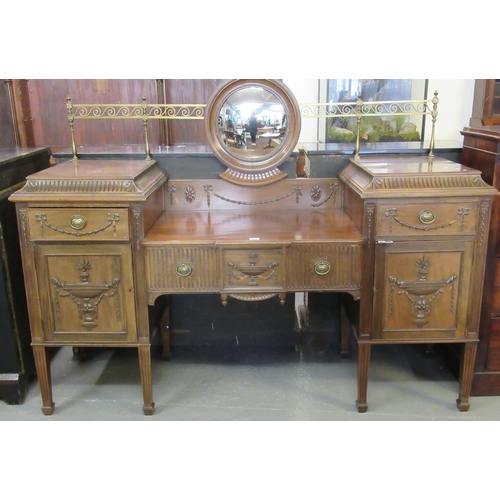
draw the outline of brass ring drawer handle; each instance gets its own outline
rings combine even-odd
[[[83,216],[79,215],[74,215],[70,217],[69,223],[70,227],[76,230],[80,230],[84,228],[86,226],[87,222],[85,218]]]
[[[176,270],[177,275],[182,276],[180,277],[185,277],[189,276],[192,272],[192,268],[189,264],[185,263],[184,263],[177,265]]]
[[[430,224],[434,222],[436,218],[436,217],[435,213],[431,210],[423,210],[419,215],[419,219],[422,224]]]
[[[315,264],[314,269],[315,273],[321,276],[325,275],[329,273],[331,269],[331,267],[329,263],[325,261],[320,261]]]

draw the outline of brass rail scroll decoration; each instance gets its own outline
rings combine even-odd
[[[61,282],[58,278],[52,277],[51,281],[55,287],[56,311],[59,315],[60,310],[59,297],[70,297],[73,302],[77,305],[80,319],[83,319],[82,326],[90,331],[99,324],[94,320],[98,320],[98,306],[104,296],[112,297],[116,296],[117,310],[117,317],[121,318],[120,302],[118,288],[120,282],[120,278],[114,278],[111,283],[89,283],[89,275],[88,271],[92,268],[90,262],[84,260],[75,267],[82,272],[80,274],[82,281],[78,283],[69,283]]]
[[[356,118],[356,141],[354,158],[359,161],[361,123],[364,117],[399,116],[431,116],[432,124],[428,158],[432,160],[434,156],[435,138],[435,126],[438,113],[437,107],[439,102],[437,90],[432,99],[396,101],[384,101],[364,102],[361,95],[356,102],[319,103],[299,104],[301,118]],[[86,119],[142,119],[144,128],[146,159],[151,160],[148,131],[148,123],[150,119],[169,120],[205,120],[206,104],[148,104],[146,97],[142,97],[141,104],[73,104],[69,95],[66,101],[71,135],[73,159],[78,159],[74,127],[75,120]]]
[[[68,119],[70,127],[72,145],[73,161],[78,159],[74,128],[74,124],[75,120],[84,119],[138,119],[142,120],[144,129],[146,160],[151,160],[148,130],[148,123],[150,119],[171,120],[187,119],[194,120],[200,120],[204,119],[206,104],[148,104],[146,97],[143,97],[140,104],[73,104],[70,95],[66,100],[66,105],[68,112]]]
[[[393,306],[393,296],[398,288],[398,295],[405,295],[411,303],[411,310],[412,322],[420,328],[424,326],[428,321],[425,316],[430,316],[432,303],[438,295],[444,293],[444,289],[447,285],[451,285],[451,295],[449,313],[453,314],[455,299],[455,282],[458,278],[455,274],[446,279],[439,281],[429,281],[426,279],[427,269],[432,263],[425,255],[416,261],[416,265],[420,268],[419,271],[420,278],[416,281],[411,281],[399,280],[394,276],[389,276],[390,287],[388,307],[388,317],[392,316]]]
[[[302,118],[356,118],[356,131],[354,159],[359,161],[361,121],[366,117],[397,116],[431,116],[432,124],[428,157],[430,161],[434,158],[435,136],[435,126],[438,113],[438,102],[439,104],[438,92],[435,91],[433,99],[394,101],[382,101],[364,102],[360,94],[356,102],[316,103],[307,103],[299,105]]]

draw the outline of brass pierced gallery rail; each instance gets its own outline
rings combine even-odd
[[[302,118],[356,118],[356,130],[355,159],[359,159],[361,122],[364,117],[383,116],[408,116],[412,115],[431,116],[432,122],[432,128],[428,155],[431,160],[434,156],[435,134],[435,125],[437,117],[438,94],[436,90],[432,99],[422,100],[364,102],[360,96],[356,102],[300,104],[300,109]],[[70,125],[72,145],[73,159],[77,159],[77,151],[74,130],[74,121],[78,119],[142,119],[144,128],[145,139],[146,159],[151,160],[148,133],[148,123],[150,119],[160,119],[177,120],[182,119],[201,120],[205,118],[205,112],[206,104],[148,104],[146,98],[142,98],[141,104],[73,104],[70,97],[67,97],[68,118]]]
[[[434,158],[435,134],[435,125],[438,113],[437,106],[439,102],[438,93],[436,90],[432,99],[424,100],[382,101],[364,102],[360,96],[356,102],[334,103],[302,104],[300,106],[302,118],[356,118],[356,132],[355,159],[359,159],[361,122],[364,117],[385,116],[408,116],[412,115],[423,116],[431,116],[432,124],[431,135],[429,149],[429,158]]]
[[[74,129],[74,121],[80,119],[142,119],[144,128],[145,139],[146,159],[151,160],[148,132],[148,123],[150,119],[188,119],[197,120],[204,119],[206,104],[189,104],[185,105],[171,104],[148,104],[145,97],[142,98],[141,104],[73,104],[70,97],[67,97],[68,118],[70,125],[72,145],[73,159],[77,159],[77,153]]]

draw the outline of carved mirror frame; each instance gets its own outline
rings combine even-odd
[[[227,167],[226,171],[220,174],[221,178],[239,185],[260,185],[273,183],[285,177],[287,173],[281,172],[278,168],[292,153],[298,141],[301,125],[300,108],[293,94],[282,82],[275,80],[236,79],[227,81],[220,85],[211,97],[207,105],[205,120],[205,128],[207,140],[215,156]],[[237,154],[231,148],[226,145],[220,132],[220,119],[222,107],[235,93],[256,87],[270,93],[283,107],[284,114],[286,118],[286,131],[279,144],[268,152],[259,156],[247,158]]]

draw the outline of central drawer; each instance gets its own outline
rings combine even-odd
[[[253,248],[246,247],[244,248],[222,248],[222,257],[223,287],[225,291],[239,291],[243,292],[264,291],[282,291],[284,288],[284,272],[283,268],[284,256],[284,249],[281,247],[257,247]]]
[[[93,209],[75,208],[69,209],[35,208],[27,210],[27,217],[30,239],[34,241],[40,240],[59,241],[91,240],[106,241],[126,241],[130,239],[129,234],[128,209]]]

